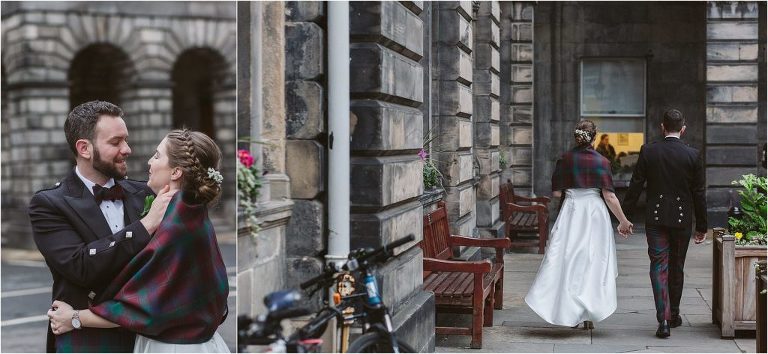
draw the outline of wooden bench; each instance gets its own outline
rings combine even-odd
[[[436,327],[436,334],[463,335],[472,335],[471,348],[478,349],[482,348],[482,327],[493,325],[493,310],[502,308],[503,297],[504,253],[510,244],[509,239],[481,239],[450,235],[449,227],[445,203],[441,201],[438,205],[438,209],[424,216],[423,239],[420,243],[424,255],[423,264],[423,289],[435,293],[436,312],[459,313],[472,313],[471,327]],[[454,246],[488,247],[497,249],[495,259],[476,261],[452,261]]]
[[[534,247],[538,246],[538,253],[543,255],[548,237],[548,228],[549,220],[548,205],[550,198],[544,197],[531,198],[514,194],[514,189],[510,180],[508,183],[502,184],[500,188],[500,205],[502,220],[507,224],[505,225],[507,238],[511,241],[511,247]],[[526,241],[522,241],[518,239],[518,232],[530,232],[538,234],[538,240]]]

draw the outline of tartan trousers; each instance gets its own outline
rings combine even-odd
[[[691,237],[691,229],[670,228],[662,226],[646,225],[646,235],[648,246],[648,253],[650,260],[650,278],[654,296],[657,321],[669,320],[679,315],[684,279],[684,274],[683,270],[687,251]]]

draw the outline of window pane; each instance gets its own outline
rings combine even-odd
[[[645,63],[643,59],[621,58],[611,59],[584,59],[582,63],[581,116],[593,115],[608,116],[645,116]]]

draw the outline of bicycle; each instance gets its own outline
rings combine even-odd
[[[383,302],[372,269],[393,257],[393,249],[414,240],[414,235],[409,235],[377,249],[360,249],[350,252],[347,261],[340,269],[329,265],[323,273],[301,284],[300,288],[304,290],[315,288],[310,293],[329,288],[337,281],[348,282],[353,274],[358,273],[362,275],[365,291],[343,295],[337,291],[333,297],[335,307],[326,304],[310,321],[287,338],[283,337],[283,329],[280,323],[282,319],[301,316],[310,313],[305,308],[295,307],[301,295],[298,291],[279,291],[265,296],[268,313],[253,320],[244,315],[238,318],[238,345],[241,350],[247,345],[270,345],[271,351],[308,352],[319,350],[318,339],[326,329],[328,323],[334,318],[338,319],[342,332],[342,353],[349,334],[349,325],[359,319],[363,321],[363,334],[351,343],[346,351],[358,353],[371,352],[385,352],[402,353],[415,352],[408,344],[396,338],[392,324],[392,319],[387,307]],[[362,301],[362,314],[342,310],[355,304]],[[350,289],[349,284],[336,287]]]

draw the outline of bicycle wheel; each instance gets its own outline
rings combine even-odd
[[[370,332],[372,333],[367,333],[361,336],[351,343],[348,349],[348,353],[389,353],[393,352],[389,338],[377,332]],[[406,343],[399,339],[397,340],[400,353],[415,353],[415,351]]]

